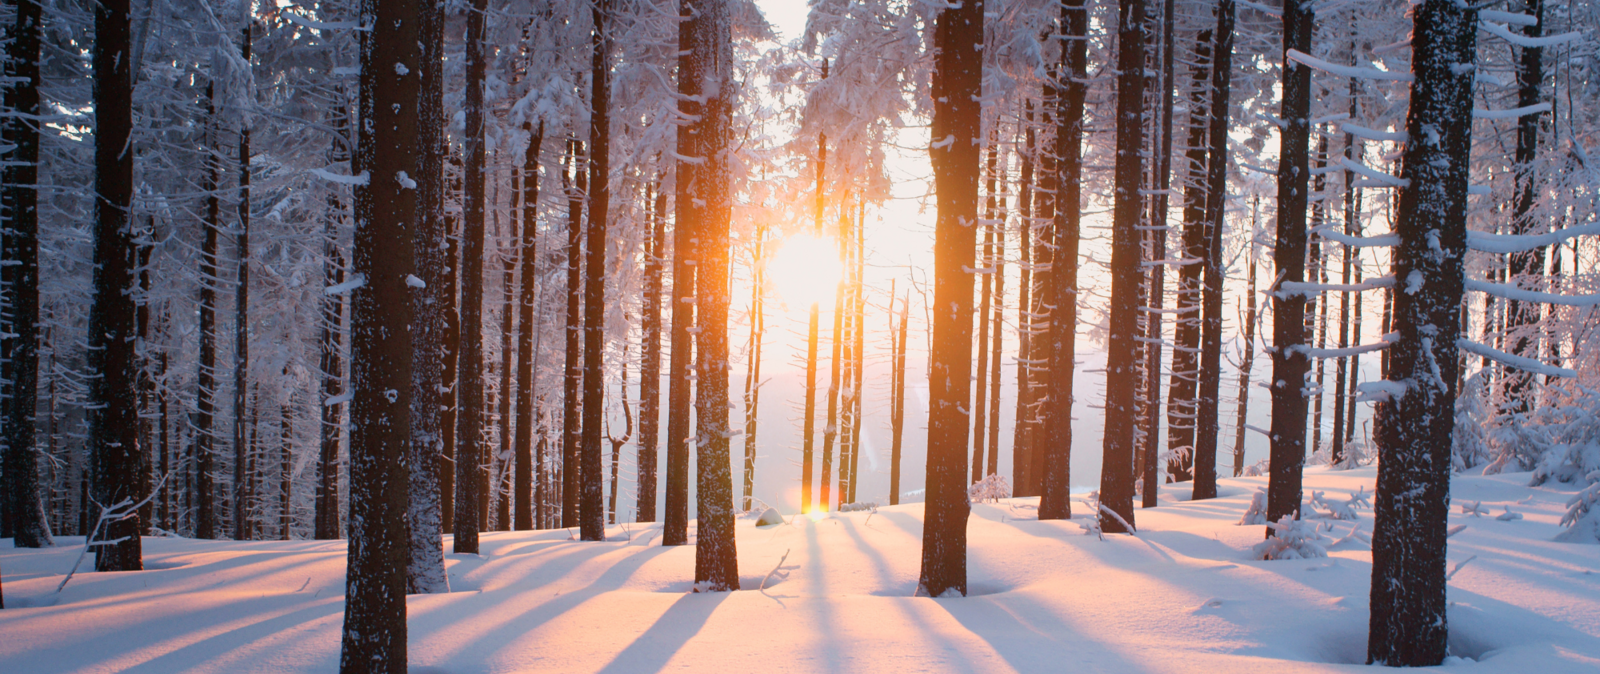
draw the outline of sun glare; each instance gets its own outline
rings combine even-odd
[[[834,242],[807,234],[802,234],[789,237],[769,260],[766,271],[769,287],[775,292],[775,298],[792,311],[806,311],[812,303],[817,303],[826,311],[832,304],[841,272],[837,246]]]

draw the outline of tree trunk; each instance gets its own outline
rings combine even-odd
[[[1001,381],[1002,335],[1005,291],[1005,222],[1008,218],[1008,208],[1002,205],[1000,222],[996,225],[995,240],[995,253],[991,263],[995,280],[994,294],[995,300],[994,312],[991,316],[991,338],[989,398],[988,454],[986,474],[998,475],[1001,392]]]
[[[245,492],[247,488],[244,470],[246,452],[245,433],[246,427],[245,392],[248,379],[249,357],[249,337],[250,205],[251,201],[250,186],[251,172],[250,129],[247,124],[240,127],[238,142],[239,177],[238,192],[237,278],[235,292],[234,411],[234,440],[235,452],[234,475],[234,540],[245,540],[249,539],[249,528],[246,522]],[[248,65],[251,59],[251,39],[249,24],[243,29],[240,50],[241,60]],[[253,93],[253,80],[248,85]]]
[[[1184,261],[1178,272],[1173,341],[1173,358],[1169,389],[1168,418],[1168,469],[1174,481],[1183,482],[1193,479],[1202,327],[1202,277],[1208,258],[1208,174],[1210,144],[1208,138],[1211,117],[1207,89],[1213,73],[1213,28],[1203,27],[1196,36],[1190,93],[1188,132],[1185,147],[1183,222]],[[1147,473],[1145,507],[1155,505]]]
[[[407,666],[406,585],[410,543],[407,515],[411,430],[412,299],[415,291],[406,280],[415,273],[412,245],[417,223],[417,191],[402,183],[421,172],[418,75],[421,63],[420,3],[406,0],[363,0],[361,14],[373,28],[362,51],[359,124],[356,164],[371,177],[357,190],[352,271],[366,284],[352,291],[352,399],[350,417],[350,534],[345,616],[340,664],[341,674],[378,672],[405,673]]]
[[[519,531],[536,528],[533,517],[533,428],[536,423],[533,403],[535,382],[533,374],[534,346],[534,311],[537,298],[537,242],[538,166],[545,125],[541,119],[536,131],[529,122],[523,128],[530,132],[529,143],[525,151],[522,172],[523,189],[521,210],[522,232],[520,247],[521,284],[518,311],[522,328],[517,348],[517,414],[515,446],[515,508],[513,528]]]
[[[982,253],[979,309],[976,318],[978,328],[976,377],[976,389],[973,400],[974,424],[972,435],[973,454],[969,482],[979,481],[986,475],[984,459],[987,436],[986,432],[988,420],[987,405],[990,362],[989,358],[990,316],[994,295],[994,238],[996,225],[996,189],[998,162],[998,140],[996,132],[991,131],[988,141],[983,192],[986,197],[980,227],[984,233]],[[994,366],[997,370],[999,366],[997,361]]]
[[[818,506],[813,499],[814,450],[818,355],[820,312],[819,304],[814,302],[809,310],[807,341],[806,378],[802,428],[802,462],[801,511],[808,514]],[[816,172],[815,202],[813,216],[814,234],[820,240],[823,235],[823,218],[826,194],[824,184],[826,172],[826,133],[819,133]],[[827,79],[829,71],[829,61],[825,59],[821,66],[821,79]],[[683,136],[680,130],[680,143]]]
[[[608,493],[607,512],[607,523],[614,525],[617,521],[617,510],[621,448],[631,439],[633,432],[633,420],[627,397],[627,345],[624,341],[619,378],[619,395],[626,423],[625,433],[620,437],[608,437],[611,447],[610,483]]]
[[[200,266],[199,340],[199,362],[197,374],[194,449],[196,478],[194,484],[195,513],[194,536],[200,539],[216,538],[214,470],[213,466],[215,440],[214,429],[217,362],[216,343],[216,288],[220,281],[217,268],[221,223],[219,189],[221,168],[218,158],[217,130],[219,126],[215,108],[214,82],[207,82],[206,99],[209,138],[205,155],[201,190],[205,195],[205,217]]]
[[[979,52],[984,36],[984,1],[976,0],[958,5],[948,5],[937,14],[934,39],[935,60],[932,78],[933,109],[931,154],[938,208],[935,235],[935,279],[929,400],[926,498],[921,565],[917,594],[933,597],[967,594],[966,553],[966,525],[970,508],[966,494],[964,456],[970,424],[965,407],[970,397],[973,277],[979,169],[980,109],[982,58]]]
[[[1107,532],[1123,532],[1134,524],[1133,498],[1136,389],[1139,270],[1140,252],[1138,227],[1141,213],[1140,185],[1143,168],[1141,155],[1143,127],[1145,1],[1141,0],[1119,0],[1118,67],[1115,186],[1110,267],[1113,275],[1110,298],[1106,397],[1100,501],[1100,527]]]
[[[344,425],[341,418],[342,403],[334,402],[344,396],[343,352],[343,293],[325,294],[322,300],[322,321],[319,339],[319,364],[321,416],[315,511],[314,538],[320,540],[334,540],[342,537],[339,491],[339,449]],[[330,190],[324,224],[324,285],[329,288],[341,285],[345,280],[343,253],[338,243],[340,224],[345,216],[345,206],[335,190]],[[341,132],[329,154],[330,164],[349,161],[346,110],[341,106],[335,116],[334,124]]]
[[[1226,218],[1231,65],[1233,46],[1234,0],[1220,0],[1217,6],[1215,58],[1211,80],[1209,150],[1207,178],[1206,241],[1202,295],[1203,320],[1201,340],[1200,376],[1195,423],[1193,501],[1217,497],[1217,455],[1220,425],[1219,412],[1222,353],[1223,267],[1222,251]]]
[[[696,276],[699,305],[696,413],[697,427],[697,491],[698,531],[695,572],[696,590],[719,592],[740,589],[736,552],[730,455],[728,319],[730,271],[729,238],[733,202],[732,179],[732,117],[734,102],[730,8],[726,0],[707,0],[689,22],[688,73],[709,87],[698,125],[703,158],[698,194],[705,204],[699,233],[704,246]]]
[[[663,262],[665,254],[665,220],[666,194],[662,189],[662,180],[658,176],[648,187],[646,199],[651,205],[647,219],[644,294],[641,304],[642,326],[639,439],[637,465],[638,481],[637,522],[656,522],[657,481],[660,411],[661,313],[660,301],[663,289]]]
[[[1437,142],[1407,143],[1399,176],[1408,183],[1400,188],[1395,230],[1399,242],[1393,249],[1393,272],[1408,291],[1396,293],[1389,379],[1405,393],[1377,403],[1374,433],[1380,455],[1375,500],[1368,662],[1397,666],[1435,666],[1446,656],[1447,636],[1445,554],[1456,374],[1466,251],[1467,190],[1471,143],[1473,70],[1461,65],[1474,63],[1478,11],[1449,0],[1427,0],[1415,10],[1413,41],[1413,80],[1406,130],[1412,139],[1437,138]]]
[[[134,250],[129,212],[133,198],[133,153],[125,151],[132,128],[132,79],[129,60],[130,30],[128,0],[106,0],[95,7],[95,40],[92,53],[95,136],[95,209],[93,295],[88,321],[88,369],[91,374],[86,411],[94,500],[106,509],[137,500],[140,462],[137,398],[137,357],[135,353]],[[96,548],[96,571],[142,570],[140,527],[137,516],[111,523],[101,534],[100,540],[122,542]]]
[[[1326,195],[1327,134],[1319,134],[1312,180],[1311,193],[1317,195],[1312,202],[1311,227],[1315,230],[1325,225],[1327,220]],[[1312,453],[1320,451],[1323,432],[1325,367],[1327,358],[1318,358],[1315,363],[1312,402],[1312,438],[1309,448]],[[1326,349],[1328,300],[1320,297],[1313,297],[1308,300],[1314,303],[1315,317],[1308,315],[1308,330],[1315,328],[1316,349]],[[1309,237],[1309,255],[1314,275],[1318,283],[1326,284],[1328,280],[1326,252],[1322,244],[1324,237],[1316,235]]]
[[[1511,233],[1515,235],[1535,234],[1542,221],[1531,212],[1537,200],[1539,180],[1536,170],[1541,113],[1518,117],[1517,138],[1514,159],[1515,191],[1513,195]],[[1535,326],[1540,322],[1542,307],[1540,303],[1508,299],[1506,309],[1506,331],[1512,341],[1510,352],[1517,356],[1536,359],[1541,357]],[[1518,85],[1518,106],[1525,107],[1540,104],[1542,82],[1544,78],[1542,64],[1543,48],[1538,45],[1519,48],[1516,76]],[[1526,290],[1539,290],[1545,287],[1542,271],[1546,268],[1545,250],[1542,246],[1508,256],[1508,272],[1511,282]],[[1535,392],[1533,374],[1509,368],[1505,388],[1511,412],[1526,412],[1535,405]],[[1535,39],[1543,36],[1544,0],[1523,0],[1523,11],[1537,19],[1534,25],[1522,27],[1523,36]]]
[[[1345,446],[1353,436],[1353,414],[1346,420],[1346,408],[1354,409],[1354,397],[1347,392],[1347,382],[1355,379],[1358,356],[1339,357],[1337,365],[1334,416],[1330,463],[1337,466],[1343,463]],[[1345,234],[1350,237],[1360,226],[1356,223],[1358,212],[1355,198],[1354,173],[1348,169],[1343,172]],[[1361,342],[1359,328],[1354,332],[1354,342],[1351,341],[1350,320],[1352,299],[1350,293],[1342,293],[1340,301],[1338,347],[1342,349]],[[1341,283],[1347,285],[1352,284],[1352,273],[1360,249],[1345,245],[1342,252]],[[1357,97],[1359,93],[1357,79],[1351,78],[1349,85],[1349,116],[1354,120],[1358,112]],[[1347,132],[1344,136],[1344,158],[1357,162],[1355,137]],[[1353,60],[1357,46],[1353,35],[1351,48]],[[1356,296],[1355,303],[1359,316],[1360,297]]]
[[[1244,471],[1245,440],[1246,436],[1248,405],[1255,352],[1255,333],[1257,318],[1256,280],[1257,256],[1255,237],[1258,231],[1259,196],[1252,201],[1252,236],[1249,250],[1248,277],[1243,343],[1239,373],[1237,414],[1233,453],[1233,477],[1240,477]]]
[[[291,527],[293,519],[291,507],[292,487],[291,458],[293,439],[293,393],[291,389],[286,394],[288,398],[280,408],[279,479],[279,528],[280,540],[291,540]],[[287,367],[284,378],[288,379]]]
[[[420,0],[418,7],[421,41],[419,83],[417,158],[419,172],[415,179],[417,230],[411,246],[419,284],[411,289],[412,325],[412,353],[408,503],[410,531],[407,593],[414,594],[449,592],[442,547],[443,524],[438,471],[448,465],[442,458],[441,401],[445,389],[443,333],[448,325],[444,314],[454,301],[444,295],[451,285],[446,278],[454,274],[447,256],[448,237],[444,213],[444,174],[443,43],[444,6],[437,0]]]
[[[1143,469],[1136,481],[1142,479],[1142,507],[1154,507],[1159,487],[1155,478],[1160,442],[1161,398],[1160,392],[1164,338],[1162,325],[1165,296],[1165,264],[1156,263],[1149,266],[1144,304],[1147,310],[1138,314],[1144,321],[1142,415],[1140,432],[1136,433],[1135,470]],[[1152,165],[1149,229],[1146,241],[1151,263],[1168,257],[1168,194],[1171,183],[1172,130],[1174,80],[1175,20],[1174,0],[1165,0],[1160,19],[1162,33],[1160,45],[1160,119],[1153,122],[1149,147],[1154,154]],[[1155,60],[1146,56],[1153,66]]]
[[[593,6],[592,81],[590,114],[589,217],[586,230],[584,350],[583,355],[583,394],[581,458],[580,539],[588,541],[604,540],[603,484],[601,470],[603,451],[601,426],[604,413],[604,339],[605,287],[609,194],[609,129],[610,59],[611,41],[608,23],[611,6],[609,0],[600,0]]]
[[[1018,337],[1016,378],[1017,386],[1015,419],[1013,427],[1013,494],[1017,496],[1031,496],[1032,475],[1030,470],[1032,454],[1029,450],[1033,412],[1031,401],[1033,397],[1032,372],[1032,317],[1034,308],[1031,296],[1033,267],[1032,248],[1033,211],[1032,207],[1036,134],[1032,99],[1025,96],[1023,125],[1024,147],[1021,158],[1018,208],[1019,216],[1019,295],[1017,333]]]
[[[513,360],[517,349],[516,330],[527,330],[526,324],[516,324],[519,294],[517,288],[518,255],[521,249],[517,203],[521,190],[520,177],[514,175],[511,181],[506,227],[504,233],[499,229],[500,216],[497,211],[494,217],[498,236],[497,249],[502,260],[502,275],[501,339],[498,395],[496,399],[499,449],[495,454],[497,468],[494,494],[495,518],[492,530],[506,531],[511,529],[512,466],[516,451],[513,441],[512,419],[515,409],[513,401],[516,397],[516,373]],[[499,183],[496,182],[495,201],[499,201]],[[495,165],[500,165],[497,151]]]
[[[822,512],[827,512],[832,502],[830,492],[830,481],[832,477],[832,452],[839,428],[839,402],[842,348],[844,341],[844,323],[847,273],[844,267],[846,260],[846,246],[845,239],[848,228],[848,217],[841,215],[837,232],[841,273],[836,285],[836,291],[832,311],[833,318],[832,343],[830,366],[830,383],[828,388],[820,472],[818,507]]]
[[[459,361],[461,338],[460,298],[459,294],[461,274],[461,210],[446,209],[443,220],[447,243],[445,254],[448,272],[443,276],[444,286],[442,296],[447,303],[443,310],[444,328],[442,336],[443,366],[443,386],[440,416],[441,448],[438,471],[442,528],[444,533],[453,533],[454,524],[457,429],[459,414]],[[447,139],[440,139],[449,158],[444,173],[446,180],[443,194],[446,204],[452,200],[461,206],[464,192],[462,182],[464,172],[459,150],[453,149]]]
[[[487,496],[480,473],[486,458],[483,438],[484,412],[483,321],[485,234],[485,153],[484,138],[485,14],[488,0],[473,0],[466,31],[466,66],[464,152],[466,156],[461,263],[460,349],[458,363],[456,436],[458,443],[455,459],[455,496],[453,552],[459,554],[478,554],[484,501]]]
[[[1267,520],[1275,522],[1287,515],[1298,520],[1301,504],[1307,408],[1305,391],[1308,368],[1305,328],[1306,298],[1302,295],[1281,292],[1282,284],[1305,282],[1307,189],[1309,173],[1308,150],[1311,87],[1309,67],[1295,65],[1285,55],[1283,73],[1282,126],[1278,184],[1277,232],[1274,253],[1277,280],[1272,289],[1274,324],[1271,387],[1270,467]],[[1309,0],[1285,0],[1282,12],[1283,49],[1310,53],[1314,17]]]
[[[897,505],[900,493],[900,472],[903,435],[906,373],[906,356],[909,310],[909,289],[902,300],[898,326],[898,337],[893,337],[895,345],[893,357],[893,398],[891,422],[891,466],[889,500],[889,505]]]
[[[671,306],[666,493],[662,544],[666,546],[687,545],[688,484],[690,459],[691,405],[694,385],[690,368],[693,361],[695,312],[696,308],[695,279],[701,216],[699,175],[700,169],[696,162],[681,159],[676,164],[675,191],[673,284]],[[689,0],[680,0],[678,44],[679,48],[677,81],[679,111],[688,119],[699,119],[703,106],[700,99],[702,83],[695,75],[691,53],[693,9]],[[700,140],[702,128],[698,123],[677,126],[676,153],[681,158],[703,157]]]
[[[580,141],[568,139],[568,164],[572,174],[562,173],[564,190],[567,196],[568,208],[566,267],[566,307],[563,330],[564,336],[562,466],[562,484],[561,489],[562,509],[560,526],[571,527],[578,524],[579,493],[578,480],[580,475],[579,452],[582,430],[581,408],[582,366],[582,257],[584,197],[588,186],[587,174],[582,167],[583,146]]]
[[[849,467],[850,475],[848,498],[851,503],[857,502],[858,471],[861,443],[860,438],[863,424],[864,380],[865,356],[864,351],[865,329],[865,313],[864,260],[865,199],[859,203],[856,233],[855,301],[853,311],[855,328],[853,336],[854,372],[852,403],[853,408],[850,444],[852,448]]]
[[[0,200],[4,201],[6,265],[3,272],[10,313],[9,335],[5,341],[5,382],[9,387],[4,404],[4,456],[0,474],[5,475],[3,505],[15,548],[35,548],[50,544],[38,481],[36,426],[39,360],[39,267],[38,170],[41,132],[33,119],[41,113],[39,92],[42,6],[38,0],[16,0],[15,26],[8,55],[8,74],[14,79],[6,94],[6,108],[14,114],[4,121],[6,143],[15,146],[8,154]]]
[[[1087,54],[1087,4],[1082,0],[1070,0],[1060,8],[1063,52],[1054,87],[1056,131],[1054,153],[1057,172],[1054,181],[1057,191],[1051,229],[1055,251],[1049,280],[1052,285],[1049,295],[1055,298],[1046,338],[1048,342],[1048,383],[1041,411],[1043,436],[1034,448],[1043,454],[1043,472],[1036,477],[1040,487],[1039,519],[1070,519],[1070,470],[1078,298],[1078,251],[1080,242],[1083,120],[1085,111]]]
[[[744,397],[744,465],[741,510],[747,512],[752,509],[757,441],[757,426],[761,380],[760,368],[764,335],[764,311],[765,257],[767,228],[765,224],[757,223],[752,266],[752,284],[751,327]]]

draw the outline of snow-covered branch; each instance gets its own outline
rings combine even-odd
[[[1537,374],[1570,378],[1574,378],[1578,375],[1574,370],[1562,368],[1533,359],[1515,355],[1466,339],[1457,339],[1457,346],[1461,349],[1473,354],[1496,362],[1506,366]]]

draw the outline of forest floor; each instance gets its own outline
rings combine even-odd
[[[659,525],[610,526],[606,543],[577,543],[566,530],[484,534],[482,555],[447,555],[452,593],[408,597],[412,672],[650,672],[666,670],[817,672],[839,671],[1310,672],[1354,670],[1364,661],[1371,548],[1349,532],[1353,522],[1333,522],[1328,557],[1287,561],[1251,561],[1263,527],[1236,525],[1264,478],[1223,479],[1220,499],[1189,503],[1180,489],[1166,489],[1160,508],[1137,511],[1138,536],[1086,536],[1086,507],[1071,521],[1038,522],[1032,498],[975,505],[969,527],[969,597],[956,599],[912,598],[919,567],[922,506],[912,504],[759,528],[748,518],[737,524],[742,592],[691,594],[694,547],[662,548]],[[6,610],[0,612],[0,672],[333,672],[337,669],[343,602],[345,545],[341,542],[234,542],[145,538],[146,572],[77,574],[59,595],[54,591],[82,549],[82,539],[66,537],[56,549],[16,550],[0,539]],[[1527,488],[1527,474],[1455,478],[1451,525],[1468,525],[1450,539],[1449,568],[1471,559],[1449,581],[1452,672],[1600,672],[1600,546],[1553,543],[1570,488]],[[1306,493],[1324,492],[1333,503],[1374,485],[1374,468],[1337,472],[1315,467],[1306,473]],[[1371,532],[1371,510],[1363,507],[1356,523]],[[1461,509],[1476,501],[1488,515],[1472,517]],[[1508,509],[1523,519],[1498,520]]]

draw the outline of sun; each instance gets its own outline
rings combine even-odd
[[[775,251],[767,262],[766,273],[767,281],[776,298],[791,311],[806,311],[814,303],[826,310],[832,304],[841,274],[841,265],[836,244],[832,241],[807,234],[801,234],[790,237]]]

